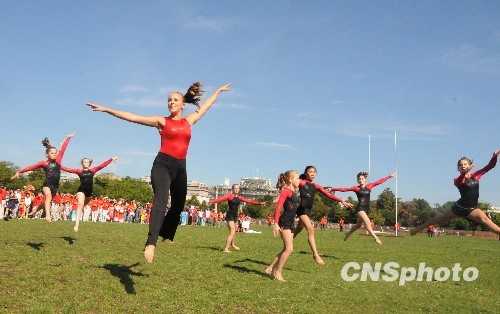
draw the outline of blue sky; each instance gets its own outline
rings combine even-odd
[[[68,132],[77,131],[64,162],[74,167],[82,156],[90,156],[97,160],[118,154],[120,161],[110,169],[120,175],[147,176],[159,145],[159,137],[155,129],[126,123],[103,114],[90,112],[83,104],[90,100],[145,115],[167,115],[166,100],[168,91],[187,88],[192,81],[201,80],[208,91],[225,82],[233,83],[234,92],[222,95],[212,111],[194,128],[188,161],[188,177],[211,184],[222,183],[225,176],[233,182],[244,176],[262,176],[275,179],[278,173],[291,168],[301,170],[308,164],[315,164],[319,170],[318,182],[327,185],[349,185],[354,183],[356,173],[367,168],[367,135],[372,134],[372,180],[389,173],[395,166],[392,135],[395,129],[399,132],[400,195],[405,199],[424,197],[432,203],[458,199],[458,193],[452,184],[457,159],[463,155],[471,156],[481,167],[500,146],[498,120],[500,109],[500,3],[495,1],[315,1],[306,3],[298,1],[207,2],[197,1],[89,1],[74,3],[62,1],[4,1],[0,13],[0,80],[2,131],[0,159],[24,165],[44,158],[40,139],[46,135],[58,143]],[[495,169],[482,180],[481,199],[500,205],[500,169]]]

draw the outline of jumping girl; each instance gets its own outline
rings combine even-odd
[[[82,214],[84,206],[87,205],[91,198],[93,193],[93,179],[95,174],[99,171],[108,166],[112,161],[116,161],[118,158],[115,156],[103,162],[95,167],[91,167],[93,160],[88,158],[83,158],[81,161],[81,168],[70,168],[62,166],[61,169],[66,172],[72,173],[78,175],[80,180],[80,185],[76,194],[77,202],[78,202],[76,222],[75,221],[74,231],[78,233],[80,219],[82,218]]]
[[[457,167],[460,175],[454,179],[454,185],[458,188],[461,197],[453,206],[450,210],[441,215],[431,219],[427,222],[417,227],[410,233],[414,235],[425,228],[429,225],[438,225],[446,223],[452,219],[458,217],[462,217],[484,225],[500,236],[500,227],[493,222],[482,210],[478,208],[479,192],[479,182],[483,175],[495,167],[500,154],[500,150],[496,150],[493,154],[488,164],[484,167],[474,172],[472,170],[474,165],[472,159],[465,157],[460,158],[457,163]]]
[[[235,245],[236,228],[236,224],[238,220],[238,213],[240,206],[242,202],[249,204],[256,205],[264,205],[265,203],[250,199],[244,197],[240,195],[240,187],[237,183],[232,186],[232,191],[229,193],[213,200],[209,201],[209,205],[220,203],[224,201],[228,201],[228,209],[226,215],[226,219],[229,233],[226,241],[226,245],[223,252],[230,253],[230,247],[236,250],[240,250],[240,248]]]
[[[154,195],[153,207],[151,213],[148,236],[144,252],[145,259],[148,263],[152,263],[154,259],[157,240],[159,235],[166,239],[173,240],[179,223],[180,215],[185,203],[187,190],[186,158],[191,137],[191,126],[202,118],[215,102],[221,93],[230,90],[230,84],[222,85],[202,104],[198,107],[196,111],[183,118],[182,114],[186,103],[198,104],[202,93],[200,83],[195,83],[188,90],[186,94],[176,91],[169,94],[168,101],[169,116],[143,116],[102,106],[94,103],[87,104],[93,111],[104,112],[123,120],[156,128],[160,132],[161,142],[160,151],[156,157],[151,170],[151,179]],[[165,216],[170,191],[171,205]]]
[[[59,187],[61,167],[61,163],[65,152],[68,146],[70,140],[75,134],[69,134],[64,139],[59,149],[51,145],[51,144],[48,138],[43,138],[42,144],[46,149],[46,160],[39,161],[38,163],[25,167],[17,171],[15,175],[10,179],[17,179],[20,175],[22,173],[39,169],[43,169],[46,176],[42,189],[45,200],[44,204],[45,206],[45,219],[49,222],[51,222],[51,216],[50,212],[52,199],[56,194]]]
[[[375,240],[377,244],[382,245],[382,241],[376,235],[373,230],[368,214],[370,210],[370,198],[371,190],[377,186],[383,183],[396,175],[393,173],[376,181],[371,183],[367,183],[368,173],[366,172],[358,172],[357,177],[358,184],[352,187],[344,188],[336,188],[334,187],[330,189],[331,191],[350,192],[355,192],[357,196],[358,200],[358,204],[355,210],[357,215],[357,222],[345,236],[344,241],[345,241],[358,229],[363,225],[364,225],[366,229],[372,236]]]

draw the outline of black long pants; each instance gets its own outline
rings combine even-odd
[[[160,152],[155,159],[151,172],[151,179],[154,195],[153,206],[151,212],[148,237],[145,245],[156,245],[159,235],[166,239],[173,240],[180,220],[180,214],[184,207],[187,193],[187,184],[186,159],[177,159]],[[169,197],[169,191],[171,196],[171,205],[166,215],[165,214]]]

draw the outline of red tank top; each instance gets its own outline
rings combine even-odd
[[[191,137],[191,126],[186,119],[174,120],[168,117],[165,117],[165,124],[164,128],[160,131],[161,141],[161,145],[160,152],[161,152],[177,159],[184,159],[186,158],[189,145]]]

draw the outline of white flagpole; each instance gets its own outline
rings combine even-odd
[[[395,168],[396,173],[395,184],[395,220],[396,224],[395,229],[395,234],[397,238],[398,234],[398,186],[398,179],[399,175],[398,170],[398,164],[397,145],[397,131],[395,131],[394,136],[394,146],[395,160],[395,164],[396,170]]]
[[[371,135],[368,135],[368,172],[370,176],[371,174]]]

